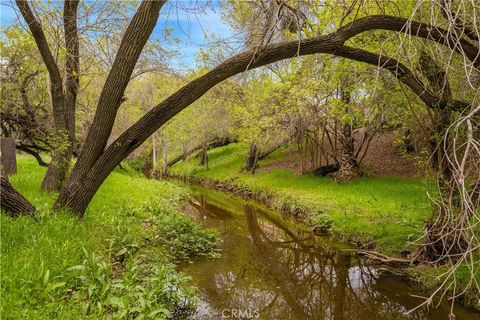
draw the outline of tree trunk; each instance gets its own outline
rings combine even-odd
[[[46,173],[42,182],[41,189],[46,192],[51,192],[58,191],[62,185],[64,181],[68,171],[70,164],[72,156],[72,151],[70,145],[63,151],[58,150],[53,153],[52,159],[49,165]]]
[[[354,142],[352,125],[348,122],[343,124],[340,134],[340,161],[339,163],[340,167],[335,176],[335,182],[348,182],[359,176],[359,166],[356,159],[355,154],[355,147]],[[347,112],[348,110],[348,105],[350,102],[350,95],[346,92],[342,92],[342,100],[347,106]]]
[[[325,176],[331,173],[337,172],[340,168],[340,165],[336,163],[332,164],[325,165],[315,169],[313,172],[314,175],[321,176]]]
[[[250,172],[254,172],[255,168],[257,164],[258,155],[259,151],[257,146],[255,144],[251,144],[247,156],[245,164],[245,169]]]
[[[35,207],[17,191],[15,189],[9,182],[7,177],[2,173],[0,174],[1,182],[0,203],[2,208],[11,216],[15,217],[21,214],[31,214],[36,211]]]
[[[208,150],[206,144],[203,144],[201,148],[201,150],[198,156],[199,156],[200,160],[200,165],[205,166],[207,166],[208,156],[207,152]],[[208,167],[207,168],[208,170]]]
[[[10,137],[5,138],[0,138],[0,150],[1,154],[0,155],[2,170],[6,175],[10,175],[16,173],[17,169],[16,160],[16,149],[15,140]]]
[[[206,145],[207,150],[208,150],[228,145],[228,144],[238,142],[234,139],[231,139],[227,137],[228,138],[222,138],[213,140]],[[168,160],[167,166],[170,167],[177,163],[178,162],[185,159],[196,151],[202,148],[203,148],[203,144],[201,144],[185,152],[181,155],[169,161]],[[201,157],[200,153],[199,156]]]
[[[124,100],[124,93],[132,74],[137,61],[143,49],[157,22],[160,10],[166,1],[142,1],[129,24],[126,30],[107,78],[100,94],[96,109],[95,115],[80,153],[77,161],[72,171],[65,184],[66,188],[70,188],[70,183],[75,183],[75,180],[82,179],[82,176],[87,173],[94,164],[105,149],[112,130],[119,107]],[[155,130],[148,135],[152,135]]]
[[[342,129],[340,136],[340,150],[341,154],[339,163],[340,167],[335,176],[335,182],[348,182],[359,176],[359,167],[356,159],[354,153],[354,142],[352,134],[352,130],[351,125],[345,124]]]
[[[60,141],[60,146],[54,151],[51,162],[42,183],[42,191],[50,192],[55,191],[59,191],[66,177],[72,157],[75,140],[75,114],[76,102],[79,84],[79,41],[77,25],[77,11],[79,2],[74,0],[69,0],[64,2],[64,30],[67,56],[65,66],[66,70],[65,93],[62,100],[55,103],[62,106],[57,108],[62,110],[62,114],[55,114],[56,132],[57,137]]]

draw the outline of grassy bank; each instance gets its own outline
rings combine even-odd
[[[412,242],[422,234],[425,221],[429,219],[432,211],[424,183],[418,180],[393,177],[383,178],[364,177],[347,184],[335,184],[330,177],[318,177],[309,174],[299,175],[285,169],[260,170],[254,175],[242,171],[243,161],[243,154],[238,145],[233,144],[209,151],[209,170],[200,165],[195,156],[176,164],[171,170],[171,174],[209,181],[212,185],[233,186],[233,190],[239,190],[250,195],[257,195],[261,198],[268,198],[275,208],[294,212],[298,209],[310,213],[306,222],[315,225],[328,225],[330,235],[336,240],[345,241],[377,250],[392,256],[400,256],[416,248]],[[419,266],[408,271],[410,275],[428,287],[434,288],[439,285],[440,275],[446,268],[434,268],[427,266]],[[480,294],[473,288],[466,293],[464,300],[465,304],[479,308]],[[470,272],[466,266],[459,269],[456,275],[460,288],[469,281]],[[260,163],[260,165],[270,165],[281,160],[283,151],[279,151]],[[475,276],[480,282],[480,271]]]
[[[312,218],[314,224],[331,224],[330,233],[339,240],[365,244],[374,243],[377,248],[389,254],[394,254],[409,248],[410,242],[420,235],[424,223],[428,218],[431,211],[424,184],[417,180],[392,177],[388,178],[362,178],[347,184],[335,184],[330,177],[318,177],[310,174],[298,175],[286,169],[273,169],[266,172],[261,170],[254,175],[241,171],[243,164],[243,157],[236,143],[209,151],[209,170],[200,165],[195,157],[174,166],[170,171],[175,174],[193,176],[231,183],[251,190],[258,193],[266,193],[272,195],[281,206],[296,205],[306,208],[313,213]],[[273,162],[271,158],[264,162]]]
[[[148,180],[136,173],[122,170],[112,173],[93,200],[82,220],[65,213],[52,214],[49,210],[56,195],[42,194],[39,190],[44,171],[30,158],[20,157],[18,173],[10,179],[13,185],[39,209],[35,219],[29,217],[11,218],[1,215],[1,319],[61,319],[102,318],[106,317],[160,319],[173,315],[177,318],[192,311],[196,302],[195,291],[188,279],[175,270],[176,263],[205,255],[214,255],[218,240],[218,232],[203,229],[190,219],[177,213],[178,208],[187,196],[185,190],[167,182]]]

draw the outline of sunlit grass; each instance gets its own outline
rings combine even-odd
[[[218,238],[215,232],[202,229],[190,219],[176,213],[187,194],[183,188],[167,182],[149,180],[137,173],[130,171],[117,170],[110,175],[96,195],[83,218],[79,218],[67,213],[51,213],[50,207],[57,195],[40,193],[40,185],[45,169],[38,166],[32,159],[22,156],[18,160],[18,173],[10,178],[13,185],[39,209],[35,219],[28,217],[11,218],[1,214],[1,319],[63,319],[102,318],[125,313],[124,318],[158,311],[155,317],[161,319],[166,317],[175,306],[193,295],[192,288],[185,278],[176,272],[171,266],[176,261],[206,254],[214,250]],[[166,230],[172,235],[181,234],[181,239],[165,238]],[[178,286],[170,293],[170,286]],[[141,306],[140,300],[150,304]],[[125,282],[133,287],[125,288]],[[148,292],[149,296],[142,296],[143,292]]]
[[[257,191],[266,191],[274,194],[278,199],[293,198],[301,204],[307,206],[320,216],[327,214],[333,221],[332,233],[339,239],[363,243],[373,242],[385,252],[394,254],[410,247],[409,243],[415,239],[421,234],[424,223],[429,217],[431,213],[431,206],[425,190],[425,184],[418,180],[393,177],[380,178],[364,177],[347,184],[338,184],[328,177],[318,177],[311,174],[299,175],[285,169],[274,169],[267,172],[261,170],[254,175],[241,171],[243,164],[243,154],[236,143],[209,151],[209,170],[199,164],[197,158],[193,157],[184,162],[180,162],[172,168],[172,172],[209,178],[222,181],[230,180],[236,184],[246,186],[250,189]],[[273,158],[279,158],[279,153],[274,153]],[[267,158],[265,161],[271,163],[272,159]],[[315,223],[315,214],[312,219]]]

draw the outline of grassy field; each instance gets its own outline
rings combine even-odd
[[[167,182],[148,180],[134,172],[121,170],[112,173],[93,200],[82,220],[65,213],[52,214],[49,210],[56,195],[42,194],[39,190],[44,171],[31,158],[20,157],[17,174],[11,177],[11,183],[39,209],[35,219],[30,217],[11,218],[1,215],[1,319],[95,319],[107,317],[161,319],[173,315],[177,318],[192,311],[196,302],[195,291],[187,278],[175,270],[176,263],[205,255],[215,255],[219,236],[216,231],[203,229],[190,219],[177,213],[177,209],[187,196],[185,190]]]
[[[243,157],[236,143],[209,151],[209,171],[198,164],[198,160],[194,156],[185,162],[180,162],[171,169],[174,174],[190,175],[223,181],[230,181],[235,184],[244,186],[255,191],[273,193],[278,202],[293,202],[309,208],[315,213],[312,218],[314,224],[328,223],[332,225],[331,232],[338,239],[353,242],[369,243],[374,242],[376,246],[386,253],[394,254],[411,247],[410,243],[420,235],[424,222],[429,218],[431,211],[430,203],[425,191],[425,184],[417,180],[392,177],[388,178],[362,178],[347,184],[335,184],[330,177],[318,177],[310,174],[302,175],[297,175],[290,171],[283,169],[274,169],[267,172],[261,171],[253,175],[241,171],[243,164]],[[268,158],[265,162],[272,162]],[[274,154],[273,158],[279,156]]]

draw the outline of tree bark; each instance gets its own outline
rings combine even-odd
[[[95,117],[96,121],[82,150],[81,155],[70,177],[64,186],[53,208],[67,207],[81,216],[99,187],[112,170],[129,154],[145,141],[148,137],[176,114],[197,100],[218,83],[236,74],[295,56],[322,53],[327,53],[382,67],[392,72],[398,79],[411,88],[414,93],[429,107],[442,108],[447,107],[447,102],[431,93],[419,79],[405,66],[392,58],[345,46],[344,42],[356,35],[369,30],[380,29],[402,32],[437,42],[454,50],[464,52],[476,68],[480,68],[479,49],[465,40],[453,41],[446,30],[428,25],[410,21],[406,19],[387,16],[370,16],[353,22],[328,35],[270,45],[260,50],[250,50],[230,58],[209,72],[189,83],[157,105],[123,133],[107,148],[103,150],[116,114],[116,104],[99,105]],[[469,106],[467,102],[455,100],[450,104],[451,108],[460,110]],[[104,129],[98,127],[99,123],[107,123]],[[112,69],[111,74],[117,74],[116,70],[119,66]],[[115,91],[119,88],[108,88]]]
[[[16,148],[15,141],[12,137],[0,138],[0,157],[2,170],[6,175],[10,175],[16,173],[17,169],[16,160]]]
[[[7,214],[14,217],[23,214],[31,214],[36,211],[35,207],[17,191],[15,189],[9,182],[7,177],[2,172],[0,175],[1,182],[0,203],[1,207],[5,210]]]
[[[285,141],[263,152],[260,151],[258,147],[254,144],[251,145],[245,161],[245,169],[253,174],[254,174],[258,166],[258,161],[262,160],[275,151],[284,145],[285,145]]]
[[[248,152],[247,157],[245,161],[245,169],[253,174],[256,166],[257,166],[257,162],[259,154],[259,150],[257,146],[255,144],[251,144]]]
[[[169,161],[168,160],[167,166],[170,167],[174,165],[178,162],[182,160],[185,160],[186,158],[202,148],[203,145],[197,145],[197,146],[185,152],[179,156]],[[208,150],[216,148],[227,145],[231,143],[238,142],[234,139],[231,139],[227,137],[228,138],[222,138],[213,140],[206,145],[207,149]]]
[[[335,182],[348,182],[354,179],[359,176],[359,167],[356,157],[355,159],[354,139],[352,133],[352,126],[349,124],[344,124],[341,130],[340,135],[340,158],[339,169],[335,175]]]
[[[318,168],[313,171],[313,174],[319,176],[325,176],[331,173],[337,172],[339,170],[340,166],[338,163],[333,163],[335,164],[330,164],[322,166]]]
[[[335,182],[348,182],[359,176],[359,166],[357,160],[355,156],[355,141],[354,141],[352,124],[348,122],[343,123],[339,136],[340,144],[340,156],[339,169],[335,175]],[[348,114],[348,112],[350,101],[350,93],[342,90],[341,95],[342,102],[346,105],[346,110]]]
[[[64,29],[66,49],[66,59],[65,68],[66,72],[65,93],[62,108],[63,115],[57,117],[63,117],[63,122],[59,124],[56,129],[57,139],[61,136],[59,147],[53,151],[52,160],[47,170],[47,172],[42,182],[42,190],[47,192],[58,191],[65,179],[69,168],[73,153],[73,148],[75,144],[75,117],[76,101],[79,84],[79,41],[77,23],[77,13],[79,1],[75,0],[66,0],[64,3]]]

